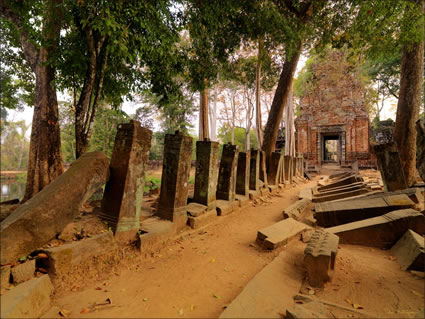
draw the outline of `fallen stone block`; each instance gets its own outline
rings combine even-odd
[[[105,184],[109,177],[109,159],[101,152],[94,152],[84,154],[72,164],[69,169],[32,198],[20,206],[0,224],[1,244],[1,264],[13,263],[21,257],[27,255],[43,245],[60,233],[67,224],[71,222],[78,213],[80,208],[90,197],[93,193]]]
[[[360,182],[363,182],[363,179],[359,176],[355,175],[351,175],[351,176],[346,177],[333,182],[331,182],[323,186],[319,186],[318,189],[318,191],[322,191],[331,189],[336,187],[340,187],[342,186]]]
[[[295,319],[318,318],[323,319],[327,318],[331,318],[331,314],[321,302],[312,301],[304,304],[294,304],[294,306],[290,308],[286,309],[286,315],[285,319]]]
[[[269,191],[270,193],[274,193],[278,192],[279,189],[277,185],[270,185],[269,183],[268,189],[269,187]]]
[[[19,264],[15,266],[11,269],[12,278],[14,283],[17,284],[27,281],[34,277],[35,269],[35,259],[33,259],[21,264]]]
[[[264,196],[270,193],[270,189],[267,187],[262,187],[261,189],[260,187],[260,192],[261,196]]]
[[[208,224],[216,220],[217,218],[217,211],[215,210],[211,210],[195,217],[191,216],[188,217],[188,224],[192,229],[196,229]]]
[[[49,310],[44,313],[40,318],[43,319],[53,319],[62,318],[62,316],[60,314],[61,309],[57,306],[52,306]]]
[[[258,190],[259,191],[250,190],[249,193],[249,198],[250,200],[254,200],[261,196],[261,192]]]
[[[323,195],[325,196],[317,197],[313,196],[312,201],[316,203],[323,202],[331,201],[344,198],[347,198],[364,194],[369,192],[367,188],[361,188],[359,189],[349,190],[341,192],[337,192],[333,194]]]
[[[337,235],[318,229],[313,233],[309,242],[304,252],[304,264],[307,270],[308,276],[308,280],[311,286],[316,287],[323,287],[326,282],[331,280],[335,267],[335,260],[338,249],[339,239]]]
[[[378,198],[364,198],[342,201],[316,203],[314,217],[316,218],[318,226],[326,227],[330,227],[353,222],[365,219],[382,215],[394,210],[413,208],[416,204],[404,194],[400,195],[385,196]]]
[[[38,318],[49,308],[51,300],[50,301],[50,296],[53,291],[53,287],[48,275],[44,275],[40,277],[32,279],[21,284],[8,291],[5,295],[1,296],[1,318]]]
[[[303,232],[311,228],[311,227],[295,220],[291,218],[289,218],[281,221],[258,231],[256,240],[259,245],[266,249],[272,250],[286,244],[290,240],[299,235]]]
[[[152,217],[143,221],[141,226],[142,230],[142,234],[139,235],[139,239],[137,243],[137,246],[142,254],[147,255],[153,252],[157,251],[161,248],[166,244],[168,240],[176,234],[176,228],[171,221],[163,220],[156,217]]]
[[[340,186],[333,188],[328,189],[321,191],[318,190],[318,187],[313,187],[312,192],[313,190],[313,195],[318,197],[323,196],[325,196],[333,194],[342,192],[347,191],[364,188],[366,187],[366,184],[362,182],[358,182],[358,183],[349,184],[349,185]]]
[[[70,243],[66,243],[61,246],[46,249],[42,251],[47,254],[48,258],[43,260],[44,266],[47,270],[56,288],[60,289],[70,287],[77,281],[83,282],[90,278],[86,276],[95,276],[101,274],[107,273],[112,270],[114,264],[118,262],[118,246],[111,231],[109,231],[93,237]]]
[[[299,194],[299,199],[307,199],[312,200],[313,196],[312,193],[312,189],[310,188],[305,188],[301,190]]]
[[[425,234],[425,216],[421,213],[412,209],[404,209],[402,210],[393,211],[384,215],[329,228],[325,231],[335,234],[340,238],[340,242],[343,243],[389,249],[409,228],[420,234]]]
[[[311,200],[305,198],[300,200],[299,200],[288,207],[283,211],[283,215],[284,219],[287,218],[292,218],[298,221],[300,217],[308,206],[311,204]]]
[[[424,262],[425,258],[424,249],[424,237],[420,235],[409,229],[397,242],[391,249],[392,255],[396,257],[398,261],[404,270],[411,270],[424,271]]]
[[[0,271],[0,284],[1,294],[3,294],[3,291],[10,286],[11,272],[11,266],[9,265],[4,265],[6,266],[1,266]]]

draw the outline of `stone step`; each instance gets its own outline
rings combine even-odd
[[[242,291],[230,304],[222,313],[219,318],[281,318],[287,308],[292,307],[294,303],[293,298],[300,290],[304,276],[303,270],[298,265],[302,265],[302,252],[305,245],[301,242],[296,242],[283,252],[282,252],[269,264],[265,267],[251,280],[247,284]]]
[[[413,231],[410,228],[397,242],[391,249],[392,255],[396,257],[398,261],[404,270],[409,270],[424,271],[424,262],[425,258],[424,251],[424,237]]]
[[[1,302],[1,318],[5,319],[8,318],[38,318],[49,308],[51,300],[50,297],[53,291],[53,287],[48,275],[43,275],[43,276],[29,280],[13,288],[0,298]]]
[[[390,212],[384,215],[350,223],[325,229],[327,231],[337,235],[340,237],[340,242],[349,244],[369,246],[388,249],[398,241],[407,230],[411,229],[420,234],[425,234],[425,216],[421,213],[412,209],[404,209]]]
[[[285,244],[290,240],[296,237],[306,230],[311,229],[311,227],[303,223],[297,221],[291,218],[289,218],[281,221],[258,231],[257,236],[257,243],[263,247],[263,248],[272,250],[277,248]]]
[[[330,227],[357,221],[382,215],[394,210],[411,208],[415,207],[415,203],[404,194],[395,195],[372,198],[363,198],[344,201],[317,203],[315,205],[315,217],[319,226],[326,227]]]

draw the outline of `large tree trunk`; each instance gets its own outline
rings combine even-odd
[[[205,87],[200,93],[200,110],[199,114],[200,118],[199,126],[200,124],[199,131],[199,140],[203,141],[204,140],[209,139],[209,131],[208,114],[209,110],[208,109],[208,89],[206,85],[207,81],[205,79]]]
[[[46,18],[43,24],[43,34],[47,43],[45,47],[41,46],[38,56],[38,61],[34,66],[36,81],[34,113],[33,118],[31,136],[26,188],[23,202],[31,198],[40,191],[57,177],[63,173],[63,169],[58,112],[58,105],[56,93],[56,89],[54,85],[55,75],[55,70],[53,66],[47,63],[49,56],[53,53],[57,46],[61,27],[61,1],[53,1],[47,9]],[[24,52],[26,46],[32,46],[26,40],[23,44]]]
[[[261,106],[261,76],[262,58],[263,44],[264,44],[262,39],[259,40],[258,49],[257,61],[256,72],[256,132],[258,145],[258,149],[262,151],[262,147],[263,135],[262,129]]]
[[[266,154],[267,162],[275,148],[276,141],[280,122],[282,118],[283,110],[291,88],[295,72],[302,49],[302,44],[300,43],[290,58],[285,61],[279,80],[270,111],[265,128],[262,149]]]
[[[394,134],[394,138],[397,143],[404,171],[408,185],[411,186],[415,183],[416,167],[416,135],[415,123],[418,118],[421,101],[421,97],[424,65],[424,42],[404,46],[402,60],[400,78],[400,87],[396,121]]]

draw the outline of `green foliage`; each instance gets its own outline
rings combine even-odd
[[[246,132],[245,128],[238,127],[234,127],[234,143],[232,144],[239,146],[240,151],[246,150],[245,149],[245,136]],[[218,137],[223,144],[227,144],[227,143],[231,142],[231,135],[232,135],[230,127],[226,125],[222,125],[218,130]],[[256,134],[254,130],[250,130],[250,143],[251,149],[257,149],[258,147],[257,139]]]
[[[7,121],[2,120],[1,127],[2,125],[1,146],[1,170],[27,170],[27,165],[29,150],[29,141],[27,136],[29,128],[24,121],[11,122],[11,121],[5,122]]]
[[[111,157],[118,125],[122,123],[128,122],[129,118],[127,114],[121,110],[112,108],[109,106],[104,105],[99,108],[94,127],[94,132],[89,144],[88,151],[101,151],[105,153],[108,157]]]

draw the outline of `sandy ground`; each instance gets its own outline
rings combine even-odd
[[[281,220],[283,209],[298,199],[299,189],[312,186],[316,183],[310,182],[297,186],[292,186],[267,199],[268,203],[244,208],[227,216],[219,217],[216,222],[185,236],[173,240],[160,252],[149,258],[141,258],[135,254],[121,264],[120,269],[107,280],[88,285],[84,290],[67,292],[63,295],[54,299],[53,304],[60,308],[71,311],[70,317],[104,318],[181,317],[218,317],[224,309],[241,291],[254,276],[286,247],[270,252],[259,249],[254,243],[258,230]],[[324,289],[315,289],[314,293],[316,297],[349,307],[359,306],[369,313],[382,317],[392,317],[403,318],[414,317],[418,310],[423,309],[424,299],[424,279],[401,270],[399,265],[389,252],[373,248],[345,245],[340,245],[334,278]],[[92,312],[87,312],[93,304],[103,302],[109,297],[113,304]],[[308,285],[305,281],[300,293],[309,294]],[[304,272],[303,266],[299,266],[299,271]]]

